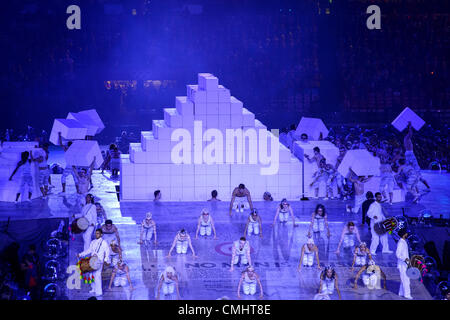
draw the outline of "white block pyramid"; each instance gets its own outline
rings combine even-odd
[[[220,200],[229,200],[233,189],[243,182],[251,193],[253,200],[261,200],[265,191],[270,191],[275,200],[287,199],[299,199],[302,194],[302,165],[261,122],[255,119],[255,114],[243,106],[243,102],[230,95],[230,90],[219,84],[218,78],[209,73],[199,73],[197,85],[187,85],[187,96],[175,96],[175,108],[164,108],[164,120],[152,120],[151,131],[141,131],[141,143],[130,143],[129,155],[121,155],[121,201],[151,201],[155,190],[161,190],[162,200],[169,201],[204,201],[210,198],[211,190],[218,190]],[[274,174],[262,174],[271,166],[278,167]],[[240,129],[237,133],[230,129]],[[181,149],[181,140],[184,144]]]

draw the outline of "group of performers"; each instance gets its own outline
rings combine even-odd
[[[99,217],[106,218],[104,211],[99,205],[94,203],[94,197],[88,193],[81,213],[73,217],[83,217],[88,220],[89,225],[83,233],[84,251],[80,253],[78,257],[95,256],[102,262],[98,269],[92,272],[94,279],[101,279],[101,271],[104,263],[114,267],[109,285],[124,286],[129,283],[132,288],[128,265],[123,261],[118,230],[111,220],[106,220],[95,232],[95,240],[91,240],[94,229],[99,224]],[[387,235],[378,235],[374,230],[374,224],[385,219],[381,205],[382,199],[381,193],[376,193],[376,199],[369,207],[367,214],[371,222],[372,238],[370,248],[361,240],[358,228],[352,220],[345,224],[335,253],[340,254],[341,246],[345,252],[353,251],[352,272],[355,266],[360,268],[355,277],[354,288],[357,289],[357,281],[361,276],[366,287],[370,289],[380,289],[380,279],[384,277],[384,288],[386,288],[386,275],[373,259],[380,241],[383,247],[383,254],[391,254],[388,243]],[[230,267],[230,273],[237,267],[245,266],[238,284],[238,298],[243,293],[249,295],[254,295],[258,286],[262,298],[263,290],[259,276],[253,267],[251,255],[251,247],[247,236],[255,235],[262,238],[262,219],[251,203],[250,193],[242,184],[234,190],[241,193],[232,198],[245,198],[238,202],[238,211],[244,208],[251,208],[244,230],[244,234],[240,239],[233,242]],[[328,224],[328,216],[324,205],[318,204],[311,216],[311,220],[307,234],[307,241],[301,247],[300,258],[298,269],[299,273],[303,267],[312,267],[315,259],[317,267],[321,271],[318,298],[323,298],[334,293],[334,288],[341,299],[339,288],[337,271],[329,265],[322,270],[319,258],[319,250],[314,240],[326,232],[327,238],[331,236]],[[398,267],[401,277],[401,285],[399,295],[411,299],[409,280],[405,273],[408,266],[408,253],[406,240],[399,241],[396,254],[398,259]],[[162,289],[163,295],[179,294],[178,277],[174,267],[168,266],[160,276],[156,297],[160,298]],[[198,219],[194,238],[213,236],[214,239],[218,239],[214,221],[208,209],[203,209]],[[176,254],[186,254],[189,247],[193,257],[197,257],[189,234],[185,229],[181,229],[176,234],[166,257],[170,257],[175,248]],[[157,244],[157,226],[149,211],[141,224],[138,244]],[[277,208],[272,226],[277,222],[285,223],[292,219],[293,227],[297,226],[292,208],[286,199],[283,199]],[[102,294],[101,281],[92,283],[92,292],[98,295]],[[234,204],[232,199],[230,207]]]

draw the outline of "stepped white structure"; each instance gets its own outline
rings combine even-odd
[[[152,201],[154,190],[160,190],[164,201],[204,201],[210,198],[211,190],[218,190],[220,200],[229,200],[233,189],[241,183],[245,184],[251,193],[254,200],[262,200],[264,191],[269,191],[276,200],[287,199],[299,199],[302,194],[302,163],[284,146],[280,144],[277,137],[272,133],[235,97],[231,96],[230,90],[219,84],[218,78],[208,73],[199,73],[197,85],[187,85],[187,96],[175,97],[175,108],[164,108],[164,120],[152,120],[152,131],[141,132],[141,143],[130,143],[129,154],[121,155],[121,201]]]

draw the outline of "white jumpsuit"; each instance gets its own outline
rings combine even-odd
[[[96,206],[93,204],[87,204],[82,207],[82,209],[81,214],[77,214],[76,213],[75,218],[84,217],[88,220],[89,224],[89,226],[83,233],[84,246],[84,250],[88,250],[89,246],[91,242],[95,224],[97,223],[97,213]]]
[[[164,295],[166,295],[173,294],[175,291],[175,281],[168,278],[167,275],[164,275],[164,280],[162,286],[162,290]]]
[[[348,232],[344,234],[343,245],[344,248],[354,247],[355,243],[355,237],[356,237],[355,233],[351,232]]]
[[[156,224],[149,224],[147,223],[147,219],[144,219],[142,223],[142,227],[141,232],[143,235],[142,241],[151,241],[152,238],[154,233],[155,225]]]
[[[314,259],[314,252],[310,251],[307,244],[304,245],[305,250],[304,251],[303,262],[303,266],[307,266],[310,267],[313,265]]]
[[[321,216],[316,214],[313,221],[313,231],[316,232],[323,232],[324,230],[324,217]]]
[[[333,278],[329,278],[326,276],[325,276],[323,281],[322,282],[322,287],[321,294],[331,295],[334,291],[334,285],[335,279]]]
[[[368,266],[368,267],[362,277],[363,282],[369,290],[370,289],[381,289],[380,282],[380,277],[381,279],[379,267],[377,269],[373,266]]]
[[[256,292],[256,286],[257,284],[256,275],[254,279],[250,279],[247,272],[245,272],[245,274],[243,282],[243,292],[247,295],[254,295]]]
[[[109,251],[109,247],[106,241],[101,238],[91,241],[88,249],[80,253],[80,256],[95,255],[99,258],[99,268],[91,273],[90,273],[94,278],[94,282],[90,284],[92,289],[96,295],[102,295],[102,276],[103,262],[109,263],[109,258],[110,254]]]
[[[358,247],[356,255],[355,264],[357,266],[362,266],[366,264],[367,258],[367,252],[361,252],[361,251]]]
[[[280,209],[279,214],[279,221],[283,223],[288,221],[289,215],[289,210]]]
[[[250,220],[248,226],[248,234],[250,234],[255,233],[253,234],[258,235],[260,231],[259,224],[259,222],[254,220],[252,215],[251,214],[249,218]]]
[[[407,298],[411,298],[410,285],[410,280],[406,273],[408,266],[405,260],[409,258],[408,243],[402,237],[397,244],[396,257],[397,255],[397,267],[399,271],[400,275],[401,284],[399,290],[399,295]]]
[[[185,254],[187,253],[188,243],[188,239],[191,237],[188,235],[182,237],[179,232],[177,235],[176,250],[176,252],[179,254]]]
[[[116,276],[114,280],[114,286],[120,287],[120,286],[124,287],[128,284],[127,283],[126,271],[122,270],[117,267],[116,268]]]
[[[381,204],[376,201],[370,205],[368,210],[367,215],[370,219],[371,234],[372,236],[370,248],[371,254],[375,256],[376,252],[381,239],[382,248],[383,247],[382,251],[385,253],[389,252],[388,237],[387,233],[380,236],[375,232],[374,227],[375,223],[381,222],[386,219],[382,211]],[[373,217],[377,217],[376,219]]]
[[[200,219],[201,220],[200,227],[200,235],[203,236],[210,236],[212,231],[211,220],[210,216],[208,214],[208,218],[206,222],[204,220],[202,216]]]
[[[239,262],[243,264],[247,264],[248,262],[247,254],[249,254],[250,250],[250,246],[248,241],[246,241],[242,249],[240,249],[239,244],[239,240],[235,241],[234,240],[235,255],[234,260],[231,262],[234,264],[238,264]]]

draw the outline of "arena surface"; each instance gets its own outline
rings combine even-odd
[[[105,268],[103,275],[103,296],[99,299],[110,300],[139,300],[154,299],[159,275],[166,265],[173,265],[179,274],[181,299],[216,299],[225,296],[235,300],[241,267],[230,273],[231,243],[243,235],[246,220],[249,212],[239,213],[234,212],[232,218],[228,216],[229,202],[126,202],[118,203],[115,191],[116,182],[109,179],[109,173],[102,174],[96,170],[93,175],[94,187],[91,191],[104,207],[108,216],[118,227],[125,259],[129,266],[134,290],[119,288],[107,289],[112,269]],[[329,239],[324,234],[315,239],[319,249],[319,256],[322,267],[329,264],[335,266],[339,279],[339,286],[343,300],[403,300],[397,294],[400,283],[395,254],[383,254],[379,251],[375,259],[387,276],[387,290],[367,290],[360,280],[357,290],[352,288],[357,269],[350,271],[352,255],[342,250],[338,257],[335,253],[344,223],[354,221],[360,229],[362,241],[370,242],[370,234],[366,227],[361,228],[361,215],[345,213],[346,202],[334,200],[322,201],[292,201],[297,228],[290,221],[285,225],[277,224],[271,228],[278,201],[270,202],[255,201],[254,205],[262,218],[263,238],[248,236],[253,251],[251,255],[256,271],[260,276],[264,291],[264,298],[277,300],[312,299],[318,290],[320,271],[316,268],[302,268],[301,273],[297,272],[301,246],[305,243],[312,212],[318,202],[323,203],[327,210],[331,235]],[[0,221],[30,219],[65,218],[78,211],[75,205],[75,187],[69,177],[66,195],[58,194],[60,190],[60,175],[52,175],[52,181],[56,187],[47,200],[36,199],[29,203],[0,203]],[[450,174],[423,171],[423,175],[430,183],[433,191],[425,196],[419,204],[397,203],[386,208],[392,217],[402,215],[402,207],[408,216],[416,216],[426,208],[437,214],[442,209],[449,206],[449,196],[445,189],[449,185]],[[215,221],[218,238],[191,240],[198,258],[193,258],[189,250],[187,255],[177,255],[174,251],[171,258],[166,257],[176,232],[184,227],[194,239],[198,215],[203,207],[209,208]],[[157,225],[158,245],[138,245],[140,224],[149,210],[153,213],[153,218]],[[411,291],[414,299],[429,300],[433,298],[419,280],[411,280]],[[76,235],[74,241],[69,241],[69,264],[76,264],[76,254],[82,251],[83,243],[81,235]],[[82,284],[81,289],[67,290],[68,299],[85,299],[90,296],[88,285]],[[63,162],[62,151],[55,149],[50,154],[49,163]],[[438,252],[442,252],[442,241],[435,239]],[[389,238],[390,249],[395,251],[396,246],[394,240]],[[258,294],[250,298],[242,294],[242,299],[258,299]],[[336,291],[331,298],[337,299]]]

